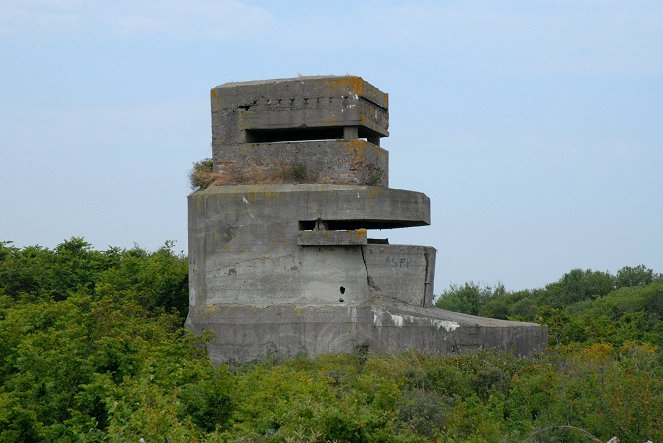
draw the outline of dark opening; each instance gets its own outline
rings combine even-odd
[[[343,139],[343,127],[322,127],[318,128],[307,128],[287,129],[265,130],[246,130],[246,139],[247,143],[266,143],[273,142],[296,141],[318,140],[339,139]]]
[[[331,126],[327,127],[308,127],[277,129],[246,129],[246,143],[263,143],[276,142],[299,141],[331,140],[344,138],[344,126]],[[375,144],[379,144],[379,140],[380,134],[362,126],[358,127],[358,138],[368,140]],[[251,105],[247,105],[247,110],[250,106]]]
[[[342,285],[340,288],[340,293],[343,294],[345,293],[345,289]]]
[[[387,229],[408,227],[417,226],[425,226],[426,222],[418,221],[390,220],[325,220],[327,230],[345,230],[368,229]],[[304,220],[299,222],[299,230],[315,230],[316,220]]]
[[[299,230],[305,231],[309,231],[314,230],[316,223],[315,219],[310,221],[299,221]]]
[[[383,239],[367,238],[367,243],[370,244],[389,244],[389,242],[388,238]]]

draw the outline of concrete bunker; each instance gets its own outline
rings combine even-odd
[[[358,347],[384,352],[416,349],[445,353],[487,346],[527,353],[544,349],[547,331],[539,325],[480,318],[432,308],[436,250],[430,246],[392,245],[385,239],[370,239],[366,230],[403,228],[430,224],[430,201],[424,193],[388,188],[388,152],[380,146],[380,138],[388,136],[388,95],[356,76],[312,77],[224,84],[211,90],[213,163],[215,172],[225,178],[224,185],[197,191],[189,196],[190,309],[186,327],[197,333],[210,328],[216,337],[207,346],[214,362],[255,360],[274,354],[285,357],[304,352],[312,356],[328,352],[351,352]],[[277,180],[285,165],[295,165],[305,171],[299,184],[282,183]]]

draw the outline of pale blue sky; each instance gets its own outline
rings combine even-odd
[[[432,200],[432,226],[387,232],[391,242],[432,245],[438,249],[436,293],[455,281],[503,282],[510,289],[542,286],[575,267],[614,271],[625,265],[645,264],[663,273],[663,0],[345,1],[326,2],[166,0],[0,0],[0,238],[21,246],[35,244],[51,247],[71,236],[83,236],[97,247],[138,245],[153,250],[169,239],[186,252],[186,216],[187,174],[193,161],[210,156],[209,88],[224,82],[325,74],[357,74],[390,94],[390,137],[382,142],[390,152],[390,187],[424,191]]]

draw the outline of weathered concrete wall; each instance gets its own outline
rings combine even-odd
[[[433,279],[435,263],[435,249],[430,247],[403,245],[366,245],[364,249],[364,258],[366,263],[369,280],[369,284],[374,291],[390,298],[421,307],[429,307],[433,296]]]
[[[349,234],[341,231],[302,231],[301,220],[324,220],[349,221],[358,225],[381,221],[398,225],[426,224],[429,219],[428,199],[418,193],[374,187],[330,185],[246,185],[216,187],[192,194],[189,198],[190,311],[186,326],[196,333],[211,328],[216,338],[207,346],[213,361],[249,361],[272,355],[287,357],[303,352],[313,356],[328,352],[353,352],[359,345],[380,352],[396,352],[408,349],[417,349],[442,353],[458,352],[485,347],[494,347],[524,354],[544,349],[546,330],[532,324],[485,319],[429,308],[432,295],[433,248],[402,245],[364,245],[365,231],[360,230]],[[315,246],[298,244],[303,236],[326,237],[327,243]],[[359,244],[343,240],[348,236],[362,240]]]
[[[536,324],[489,319],[442,310],[417,307],[378,297],[367,303],[343,306],[299,304],[279,305],[247,305],[195,306],[193,316],[198,320],[193,328],[195,333],[209,328],[217,338],[208,348],[213,361],[230,361],[245,362],[269,357],[292,357],[300,353],[315,356],[330,352],[355,352],[359,347],[378,352],[398,352],[415,349],[443,354],[457,353],[486,348],[496,348],[522,355],[543,351],[548,330]]]
[[[366,229],[359,229],[355,230],[340,231],[322,230],[309,230],[299,231],[297,244],[301,246],[340,246],[363,245],[367,245],[367,233]]]
[[[274,143],[255,143],[239,145],[217,146],[213,147],[213,158],[215,170],[224,177],[223,183],[227,185],[240,184],[275,183],[281,181],[297,167],[304,176],[298,180],[305,183],[365,185],[388,187],[388,151],[361,139],[351,140],[278,142]]]
[[[211,89],[212,131],[214,146],[241,144],[251,142],[247,135],[247,130],[259,130],[297,129],[354,126],[363,128],[376,136],[388,136],[388,96],[359,77],[351,76],[339,77],[303,77],[299,78],[239,83],[228,83]]]
[[[198,305],[233,303],[242,304],[328,303],[333,305],[364,302],[369,296],[368,279],[363,253],[360,245],[298,246],[298,237],[302,231],[300,221],[331,220],[359,225],[383,222],[387,227],[391,223],[406,225],[422,225],[428,222],[430,215],[429,200],[420,193],[374,187],[330,185],[245,185],[216,187],[192,194],[189,198],[189,232],[190,296],[191,306]]]

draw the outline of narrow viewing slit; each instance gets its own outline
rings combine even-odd
[[[363,219],[357,220],[350,219],[346,220],[326,220],[322,221],[314,220],[303,220],[299,221],[299,230],[304,231],[311,231],[316,230],[316,223],[318,231],[322,229],[332,231],[351,230],[364,229],[375,230],[399,228],[413,226],[422,226],[426,224],[425,222],[394,220],[377,220]],[[388,239],[375,239],[375,243],[388,243]]]
[[[364,127],[350,126],[331,126],[327,127],[304,127],[285,129],[246,129],[246,143],[263,143],[297,141],[335,140],[342,139],[363,139],[379,146],[380,142],[380,135]],[[246,110],[250,109],[252,105],[243,105],[238,107]]]
[[[274,142],[299,141],[337,139],[343,139],[343,127],[325,127],[321,128],[307,128],[289,129],[267,130],[246,130],[246,139],[247,143],[267,143]]]

